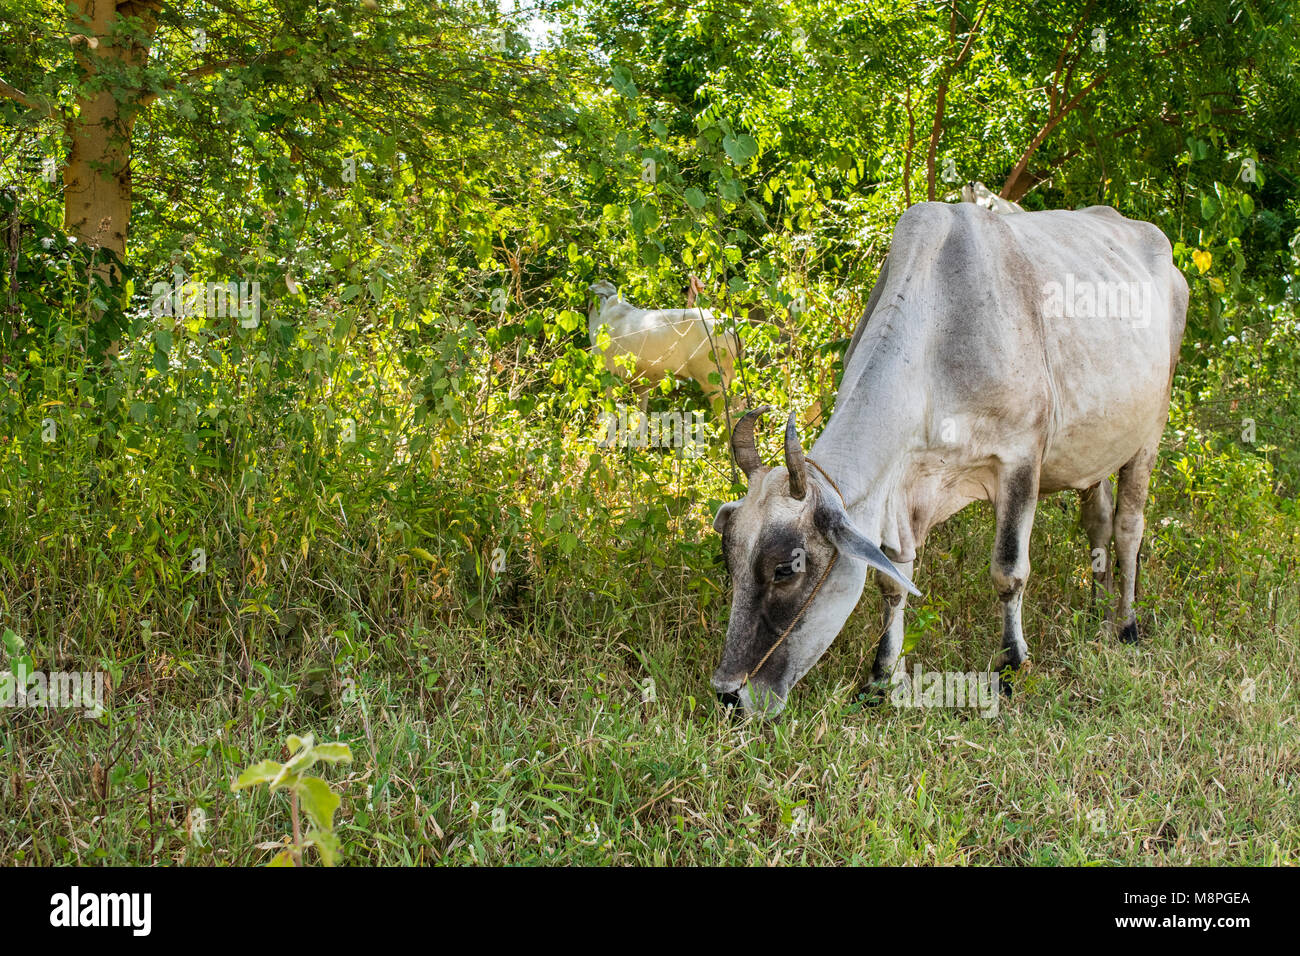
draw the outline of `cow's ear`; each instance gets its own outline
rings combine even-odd
[[[720,534],[723,532],[731,512],[740,506],[741,501],[732,501],[721,505],[716,514],[713,523],[714,530]]]
[[[853,523],[846,513],[840,511],[831,521],[826,535],[841,553],[848,554],[863,560],[871,567],[883,573],[897,582],[913,595],[920,597],[921,593],[907,577],[903,575],[878,546],[870,541]]]

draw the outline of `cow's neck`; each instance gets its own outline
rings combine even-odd
[[[915,548],[909,514],[906,483],[924,414],[924,397],[917,401],[918,343],[908,342],[908,331],[884,321],[858,344],[840,387],[833,416],[809,453],[838,484],[848,512],[861,531],[900,561],[912,560]]]

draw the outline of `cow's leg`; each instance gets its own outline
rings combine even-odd
[[[1110,479],[1106,478],[1080,493],[1081,520],[1089,542],[1089,558],[1093,574],[1091,594],[1092,605],[1096,607],[1098,587],[1102,589],[1105,600],[1112,594],[1114,581],[1110,550],[1113,533],[1114,501]]]
[[[1004,468],[998,476],[998,486],[994,503],[996,518],[995,542],[991,564],[991,577],[1002,606],[1003,629],[1002,648],[996,668],[999,672],[1007,668],[1017,670],[1027,657],[1028,649],[1022,630],[1021,617],[1023,590],[1030,571],[1029,549],[1038,491],[1038,464],[1025,462]]]
[[[1137,643],[1138,635],[1134,604],[1136,597],[1139,552],[1144,530],[1144,510],[1149,488],[1150,477],[1156,460],[1156,447],[1152,446],[1141,450],[1121,468],[1118,474],[1116,511],[1114,532],[1119,580],[1120,601],[1117,620],[1120,625],[1120,640],[1126,643]]]
[[[876,571],[876,580],[881,592],[883,608],[883,629],[869,681],[860,691],[874,704],[888,696],[895,673],[899,674],[901,679],[906,680],[905,664],[901,656],[904,637],[904,610],[908,593],[892,578]],[[911,581],[915,561],[895,564],[899,571]]]

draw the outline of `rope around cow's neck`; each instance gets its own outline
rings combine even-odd
[[[838,551],[835,550],[820,578],[802,605],[792,621],[778,639],[764,655],[756,666],[746,674],[741,684],[742,687],[749,683],[750,679],[759,672],[771,656],[798,624],[825,582],[835,565],[838,558]],[[824,477],[840,498],[842,505],[846,506],[842,493],[834,481],[819,464],[810,458],[805,457],[806,463],[812,465]]]

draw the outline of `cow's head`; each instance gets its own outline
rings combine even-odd
[[[618,291],[616,286],[608,280],[599,280],[589,285],[588,290],[595,295],[602,305],[609,298],[618,296]]]
[[[789,690],[825,652],[855,607],[869,566],[892,576],[913,593],[919,593],[874,543],[855,527],[833,485],[805,460],[792,412],[785,430],[785,467],[770,468],[761,462],[752,435],[757,420],[769,407],[749,411],[733,429],[732,451],[748,482],[746,498],[720,506],[713,527],[722,535],[723,551],[733,582],[732,611],[720,664],[711,681],[723,702],[738,701],[745,709],[773,716],[783,710]]]
[[[606,303],[612,298],[618,300],[618,291],[616,286],[608,280],[599,280],[589,285],[588,291],[594,294],[595,298],[592,302],[588,313],[589,319],[594,324],[604,310]]]

